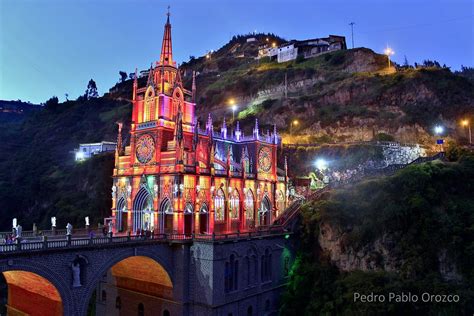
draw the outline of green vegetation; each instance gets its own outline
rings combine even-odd
[[[430,315],[456,315],[467,314],[474,309],[474,293],[472,287],[474,283],[474,186],[474,156],[462,156],[458,162],[445,163],[437,162],[411,166],[388,178],[370,180],[344,189],[335,190],[320,200],[305,206],[301,230],[299,255],[291,271],[289,287],[285,293],[281,310],[281,315],[374,315],[378,314],[397,315],[407,314]],[[385,238],[388,253],[381,253],[373,250],[369,253],[376,270],[341,272],[331,263],[327,252],[319,247],[318,238],[322,222],[341,232],[340,242],[342,251],[366,249],[376,241]],[[457,294],[460,298],[459,303],[422,303],[398,303],[394,302],[376,303],[354,303],[353,292],[384,294],[388,297],[389,292],[421,294],[427,292],[434,294]],[[456,273],[451,275],[440,272],[440,259],[454,264]],[[390,262],[396,262],[396,269],[390,272],[383,268]]]
[[[13,213],[25,229],[30,229],[33,221],[43,229],[49,227],[49,216],[56,216],[60,227],[64,227],[69,222],[81,228],[84,224],[84,216],[91,216],[91,221],[95,222],[109,214],[111,205],[110,190],[112,184],[113,154],[100,155],[81,163],[75,163],[73,151],[81,143],[99,142],[103,140],[115,141],[117,134],[116,121],[123,121],[126,127],[130,126],[131,108],[129,103],[104,97],[56,104],[31,114],[21,122],[8,124],[8,128],[0,128],[0,137],[6,141],[0,142],[0,151],[4,154],[0,162],[0,209],[4,212],[0,222],[2,230],[9,229]]]

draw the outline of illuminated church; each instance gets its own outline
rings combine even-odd
[[[191,92],[184,88],[179,71],[173,59],[171,29],[169,14],[165,25],[160,60],[150,67],[146,85],[140,88],[135,75],[132,98],[133,110],[129,146],[123,147],[120,124],[114,169],[112,215],[116,233],[129,231],[136,233],[145,230],[152,230],[156,233],[205,234],[245,231],[270,224],[287,207],[287,177],[286,166],[282,169],[277,168],[277,148],[280,140],[275,127],[272,132],[262,133],[256,119],[252,135],[244,135],[237,121],[232,131],[227,126],[224,118],[220,118],[220,127],[215,131],[212,116],[208,117],[206,124],[202,127],[197,123],[195,98],[196,88],[194,74]]]

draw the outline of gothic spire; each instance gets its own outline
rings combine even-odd
[[[153,63],[151,63],[148,76],[147,83],[147,87],[151,85],[154,86],[153,73]]]
[[[168,5],[167,20],[167,21],[164,28],[164,33],[163,37],[161,54],[160,59],[160,64],[163,65],[173,65],[172,50],[171,30],[169,6]]]
[[[196,93],[196,88],[195,75],[195,71],[193,71],[192,76],[192,102],[195,103]]]

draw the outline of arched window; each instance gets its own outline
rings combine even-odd
[[[123,213],[126,212],[125,199],[123,196],[117,201],[116,210],[116,221],[117,229],[119,232],[123,231]]]
[[[264,282],[271,281],[272,273],[271,259],[272,257],[271,252],[267,248],[264,253],[261,257],[261,281]]]
[[[238,193],[237,189],[234,189],[231,194],[230,199],[230,211],[231,219],[238,219],[239,217],[239,210],[240,202],[239,191]]]
[[[144,316],[144,307],[143,303],[139,303],[138,308],[138,316]]]
[[[225,195],[222,189],[219,189],[216,194],[214,199],[215,215],[215,220],[218,221],[222,221],[226,218],[224,217],[225,209]]]
[[[277,201],[276,199],[278,213],[277,214],[277,215],[284,211],[285,207],[285,198],[284,194],[282,190],[278,190],[277,193]]]
[[[154,119],[155,106],[154,105],[155,102],[152,87],[149,87],[146,93],[144,104],[143,122],[146,122]]]
[[[163,316],[170,316],[170,313],[166,308],[163,312]]]
[[[121,300],[120,296],[117,296],[116,298],[115,305],[116,309],[120,310],[121,308]]]
[[[254,199],[252,190],[248,189],[245,195],[245,204],[244,202],[245,208],[245,216],[247,220],[253,221],[254,219]]]
[[[107,294],[105,290],[102,290],[101,297],[101,299],[104,303],[107,299]]]
[[[265,225],[269,225],[270,223],[271,204],[269,199],[268,196],[265,196],[260,204],[259,215],[259,225],[263,226]]]
[[[142,186],[136,195],[133,206],[133,227],[134,231],[142,230],[148,227],[149,230],[153,222],[153,199],[151,195],[144,185]]]
[[[232,254],[229,259],[230,260],[225,263],[225,274],[224,278],[225,286],[225,292],[229,292],[234,291],[238,289],[238,259],[237,261],[234,254]]]

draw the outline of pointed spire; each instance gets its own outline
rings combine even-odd
[[[237,121],[236,126],[235,133],[235,137],[237,141],[239,141],[241,137],[242,133],[240,129],[239,121]]]
[[[168,5],[167,20],[167,21],[165,25],[163,39],[162,43],[162,47],[160,59],[160,64],[163,65],[173,65],[172,50],[171,30],[169,6]]]
[[[274,124],[273,128],[274,126],[273,132],[274,144],[278,144],[278,136],[276,124]]]
[[[137,67],[135,70],[135,74],[133,84],[133,93],[132,100],[135,101],[136,99],[137,90],[138,86],[138,80],[137,71]]]
[[[196,97],[196,84],[195,71],[193,71],[192,76],[192,103],[195,103]]]
[[[259,129],[258,120],[256,117],[255,122],[255,126],[253,132],[254,138],[259,139]]]
[[[118,128],[117,142],[116,149],[116,154],[119,155],[121,154],[122,148],[122,131],[123,123],[121,122],[117,122]]]
[[[199,139],[199,124],[196,119],[195,122],[193,138],[193,150],[196,151],[198,145]]]
[[[211,114],[209,112],[208,117],[208,119],[206,125],[206,130],[209,131],[213,125]]]
[[[225,140],[227,137],[227,129],[225,117],[224,118],[223,123],[221,129],[221,135]]]
[[[154,86],[153,75],[153,63],[151,63],[148,76],[147,83],[147,87],[151,85]]]

